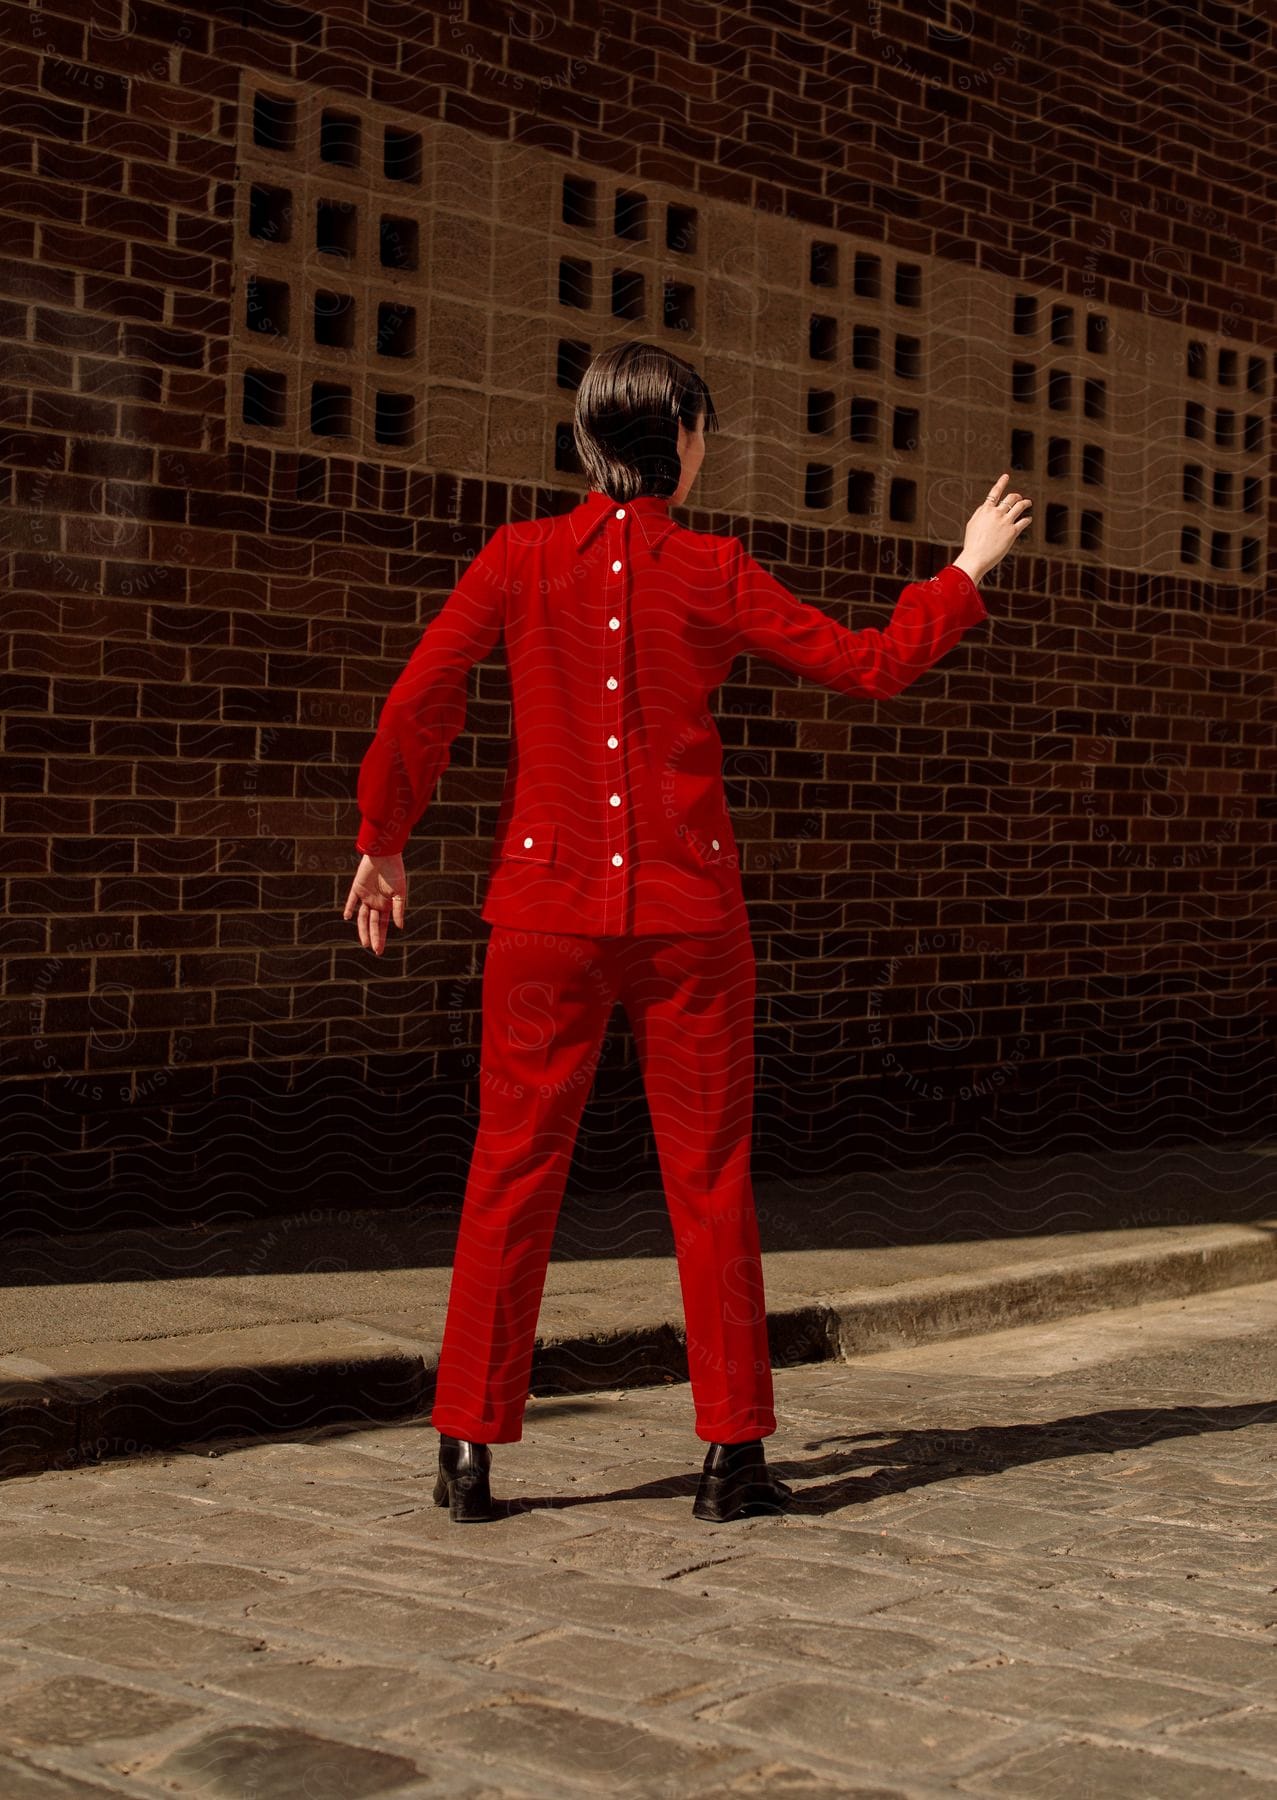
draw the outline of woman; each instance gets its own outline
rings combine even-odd
[[[431,1421],[441,1433],[436,1499],[459,1522],[491,1517],[491,1444],[520,1439],[547,1261],[579,1123],[613,1003],[621,999],[635,1037],[676,1245],[696,1434],[708,1444],[693,1516],[718,1521],[785,1506],[791,1491],[767,1469],[762,1440],[776,1430],[758,1233],[750,1180],[755,963],[721,770],[722,746],[707,702],[740,654],[752,654],[845,693],[882,698],[901,691],[987,615],[976,585],[1029,524],[1027,499],[1004,493],[1005,472],[969,521],[962,555],[933,578],[906,586],[886,627],[850,631],[793,595],[730,537],[689,531],[669,515],[687,499],[717,417],[704,379],[684,360],[648,342],[626,341],[597,355],[578,388],[573,434],[591,490],[565,514],[497,528],[466,569],[388,696],[358,778],[360,862],[344,910],[364,945],[381,954],[389,917],[403,929],[407,891],[401,848],[429,800],[464,720],[467,674],[504,636],[512,697],[512,752],[496,830],[497,852],[481,915],[493,928],[485,953],[479,1123],[460,1220]]]

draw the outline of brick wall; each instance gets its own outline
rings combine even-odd
[[[468,728],[410,850],[412,929],[374,966],[339,915],[351,868],[354,773],[386,688],[465,563],[499,522],[567,509],[583,491],[561,444],[579,354],[621,334],[666,340],[706,367],[727,418],[686,521],[738,535],[790,585],[850,623],[883,623],[903,580],[955,555],[964,518],[1014,455],[1015,395],[990,363],[980,308],[1061,299],[1082,319],[1103,311],[1128,397],[1104,480],[1080,410],[1068,423],[1077,465],[1048,450],[1052,397],[1044,391],[1036,460],[1017,465],[1040,522],[987,585],[993,620],[904,697],[864,706],[742,663],[717,697],[760,966],[757,1174],[837,1180],[861,1161],[1254,1131],[1271,1105],[1272,631],[1267,615],[1273,367],[1271,25],[1233,6],[722,8],[680,0],[641,10],[582,4],[570,19],[483,4],[256,6],[0,4],[0,339],[3,343],[3,1120],[5,1227],[36,1230],[394,1200],[455,1203],[473,1130],[484,883],[506,755],[507,695],[500,652],[474,674]],[[559,314],[563,277],[519,320],[526,267],[494,263],[471,318],[488,319],[489,361],[463,363],[447,281],[393,277],[415,305],[413,392],[439,434],[397,444],[361,386],[350,443],[287,418],[286,441],[244,414],[244,209],[254,169],[245,97],[268,84],[423,131],[428,225],[432,168],[495,170],[496,244],[531,222],[529,257],[564,216],[525,212],[511,167],[545,196],[625,184],[727,223],[677,295],[703,315]],[[914,428],[876,452],[815,445],[852,377],[831,366],[814,244],[872,247],[931,282]],[[601,1189],[655,1174],[629,1034],[618,1009],[577,1152],[576,1179]],[[855,506],[886,470],[891,505]],[[724,293],[757,297],[746,322],[719,304]],[[1221,413],[1252,420],[1234,442],[1212,426]],[[776,275],[795,242],[812,275]],[[741,264],[731,221],[760,248]]]

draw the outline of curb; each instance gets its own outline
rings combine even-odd
[[[426,1415],[432,1402],[439,1343],[423,1335],[394,1334],[345,1319],[75,1347],[58,1369],[27,1356],[0,1356],[0,1478],[34,1474],[226,1437],[250,1438],[311,1431],[335,1424],[403,1423]],[[1119,1248],[974,1274],[922,1278],[881,1289],[863,1289],[768,1313],[769,1342],[775,1367],[824,1362],[1277,1278],[1277,1219],[1232,1227],[1211,1226],[1211,1240],[1140,1251]],[[530,1389],[534,1395],[579,1393],[688,1380],[682,1330],[664,1323],[578,1337],[537,1338]]]

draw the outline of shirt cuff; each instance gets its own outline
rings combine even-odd
[[[390,832],[379,832],[375,826],[366,821],[362,825],[355,841],[355,848],[359,853],[377,856],[389,856],[401,853],[406,839],[397,841]]]
[[[979,589],[969,575],[954,563],[950,563],[940,570],[935,579],[943,584],[947,599],[953,603],[963,624],[975,624],[990,616]]]

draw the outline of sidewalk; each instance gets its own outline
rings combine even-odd
[[[327,1423],[405,1418],[428,1409],[446,1307],[456,1212],[422,1208],[304,1214],[243,1225],[4,1240],[4,1305],[0,1325],[0,1477],[231,1433],[303,1431]],[[1277,1278],[1277,1144],[1191,1145],[1098,1158],[1084,1153],[859,1176],[854,1184],[770,1183],[756,1187],[773,1354],[776,1366],[815,1362]],[[655,1189],[609,1201],[571,1196],[564,1202],[540,1315],[533,1393],[613,1390],[685,1378],[680,1291],[663,1197]],[[980,1220],[1024,1220],[1012,1235],[973,1235]]]

